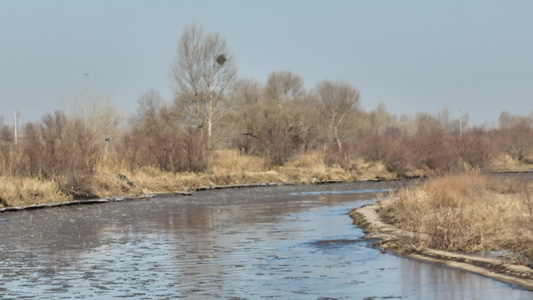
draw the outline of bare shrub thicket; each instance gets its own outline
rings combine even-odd
[[[247,82],[247,87],[234,95],[236,100],[232,111],[226,115],[233,134],[228,136],[233,142],[228,144],[242,152],[268,157],[274,165],[282,165],[290,161],[292,156],[302,153],[310,149],[324,149],[324,163],[329,166],[338,165],[349,171],[357,169],[353,164],[359,157],[370,162],[382,162],[388,171],[401,177],[414,174],[426,175],[470,171],[482,171],[490,168],[492,160],[504,153],[521,162],[530,163],[533,135],[532,122],[525,122],[523,117],[510,116],[507,125],[488,130],[482,127],[469,128],[467,124],[468,117],[464,115],[459,119],[452,119],[448,111],[444,111],[438,115],[418,114],[413,117],[403,117],[398,119],[388,113],[383,103],[374,111],[366,112],[358,108],[358,101],[352,102],[354,106],[343,106],[337,110],[332,109],[331,101],[337,101],[337,91],[342,95],[342,90],[356,91],[341,84],[322,82],[320,91],[325,95],[300,92],[297,100],[284,98],[282,102],[268,98],[269,93],[262,92],[260,83]],[[295,111],[306,112],[297,117]],[[328,105],[321,106],[322,101]]]
[[[499,151],[496,142],[492,142],[489,132],[481,128],[463,129],[459,132],[452,126],[447,123],[443,123],[428,115],[421,115],[411,122],[388,127],[382,134],[370,132],[360,137],[358,145],[355,149],[361,157],[368,161],[381,161],[389,171],[401,177],[410,172],[420,172],[424,175],[431,175],[467,171],[480,171],[486,169]],[[497,132],[498,135],[503,133]]]
[[[531,156],[533,153],[533,119],[525,116],[513,116],[503,113],[500,117],[500,128],[493,132],[497,144],[501,150],[502,150],[512,158],[521,162],[533,163]]]
[[[407,174],[410,169],[412,169],[412,151],[407,146],[406,142],[394,136],[382,135],[367,135],[361,139],[361,142],[355,150],[357,154],[367,161],[379,161],[383,163],[389,172],[394,173],[401,177]]]
[[[274,107],[266,105],[260,105],[256,106],[258,113],[253,124],[251,124],[243,134],[247,140],[247,148],[249,153],[265,157],[274,166],[280,166],[286,163],[296,154],[302,150],[305,140],[305,134],[309,132],[304,127],[300,118],[302,116],[287,108],[290,104],[285,104],[286,111],[280,111],[278,107]]]
[[[93,134],[87,130],[82,121],[78,119],[69,119],[63,112],[57,111],[52,114],[47,114],[42,117],[41,123],[26,123],[22,130],[22,138],[19,146],[16,150],[18,154],[15,162],[14,175],[50,179],[54,180],[61,191],[76,198],[90,197],[94,195],[91,189],[96,169],[104,149],[96,142]]]
[[[303,83],[299,76],[289,72],[276,72],[269,75],[268,83],[264,87],[252,81],[243,81],[239,82],[233,96],[232,110],[228,113],[226,121],[234,124],[232,128],[234,132],[229,138],[233,141],[233,146],[242,152],[265,157],[271,166],[280,166],[288,162],[297,154],[315,147],[318,136],[318,129],[316,125],[316,113],[311,107],[311,103],[306,102],[307,98],[302,88]]]
[[[17,158],[13,156],[16,154],[13,150],[14,146],[14,137],[13,128],[11,128],[3,122],[3,117],[0,116],[0,173],[5,176],[6,175],[11,175],[13,172],[12,168],[13,166],[13,161]]]
[[[136,170],[148,166],[157,168],[163,171],[172,172],[183,172],[187,171],[194,172],[199,172],[205,170],[208,165],[208,158],[205,151],[205,146],[200,135],[181,135],[169,133],[152,136],[145,136],[131,133],[125,135],[121,141],[116,147],[116,151],[115,155],[119,156],[117,159],[124,168],[130,170]]]

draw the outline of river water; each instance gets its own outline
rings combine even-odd
[[[533,299],[533,293],[492,279],[438,265],[399,257],[372,247],[372,241],[364,240],[362,230],[352,225],[347,213],[349,209],[373,202],[376,194],[397,186],[401,183],[368,182],[358,183],[304,186],[285,186],[203,191],[191,196],[154,198],[148,201],[130,201],[0,214],[0,295],[2,299],[112,299],[116,298],[149,299],[428,299]]]

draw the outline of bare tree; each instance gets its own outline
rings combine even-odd
[[[7,144],[7,142],[11,143],[11,141],[13,138],[14,137],[12,132],[8,125],[4,124],[4,116],[1,116],[0,114],[0,144]]]
[[[153,136],[165,132],[169,124],[162,116],[162,112],[165,111],[166,106],[164,101],[159,92],[155,89],[151,89],[143,94],[138,98],[138,105],[136,114],[133,117],[131,121],[137,131],[147,136]]]
[[[81,99],[77,99],[73,112],[68,118],[73,120],[76,119],[83,124],[79,124],[85,132],[89,133],[93,138],[92,143],[93,143],[107,149],[108,142],[116,138],[118,134],[118,129],[123,117],[121,113],[116,108],[111,97],[107,96],[97,96],[87,100]],[[43,122],[45,121],[43,116]]]
[[[257,122],[256,116],[258,109],[258,104],[264,99],[263,96],[264,89],[263,84],[253,79],[239,79],[236,82],[232,92],[228,97],[228,109],[221,120],[219,124],[215,129],[215,135],[216,139],[213,140],[213,144],[220,147],[232,147],[236,146],[240,151],[248,152],[251,138],[248,133],[252,132],[251,128],[253,124]]]
[[[231,98],[234,103],[233,107],[234,106],[238,106],[255,104],[259,102],[263,97],[263,85],[259,82],[255,80],[251,79],[241,79],[236,82],[235,86],[234,91]]]
[[[171,70],[171,76],[173,80],[176,106],[185,113],[189,120],[203,132],[207,133],[207,142],[210,146],[213,127],[220,117],[223,110],[224,95],[234,84],[237,69],[233,57],[224,40],[217,34],[210,33],[206,35],[201,27],[191,24],[185,28],[180,39],[176,55]]]
[[[502,147],[509,156],[520,161],[530,161],[530,157],[533,146],[533,119],[522,115],[513,115],[505,111],[500,114],[499,121],[500,128],[499,130]]]
[[[319,110],[327,125],[330,133],[330,137],[335,140],[340,151],[342,152],[342,143],[341,139],[343,126],[347,123],[348,119],[360,103],[360,92],[347,83],[326,81],[323,81],[317,84],[315,91],[318,97],[320,105]]]
[[[380,135],[384,133],[387,129],[396,124],[396,117],[388,112],[387,105],[383,102],[379,102],[377,106],[374,110],[370,112],[370,120],[372,133],[373,132]]]
[[[302,78],[298,75],[288,71],[284,71],[280,72],[275,72],[270,74],[267,80],[266,91],[266,96],[268,99],[276,101],[281,110],[286,102],[293,99],[304,91],[303,88],[304,84]]]

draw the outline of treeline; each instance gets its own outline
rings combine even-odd
[[[181,112],[178,103],[164,101],[155,90],[150,91],[139,98],[137,113],[125,122],[119,122],[118,114],[110,109],[94,109],[91,115],[67,114],[59,111],[43,115],[41,121],[22,124],[16,145],[13,126],[0,124],[0,176],[31,177],[55,180],[62,191],[78,198],[92,196],[91,188],[94,177],[102,169],[126,172],[151,167],[167,172],[208,172],[213,153],[220,149],[231,149],[243,154],[263,157],[271,168],[282,166],[307,153],[320,153],[324,166],[340,166],[348,172],[357,172],[360,161],[381,163],[398,177],[491,169],[495,159],[507,159],[516,163],[530,164],[533,147],[533,117],[501,114],[498,127],[492,128],[468,126],[466,117],[454,119],[445,111],[435,116],[423,113],[399,118],[388,112],[384,104],[366,112],[361,106],[358,91],[347,83],[323,81],[310,91],[306,91],[300,77],[290,72],[277,72],[271,74],[265,84],[251,80],[240,80],[224,102],[224,107],[213,126],[211,145],[207,141],[205,133]]]
[[[479,171],[493,168],[494,159],[508,159],[508,163],[530,164],[533,147],[533,117],[512,115],[505,112],[501,114],[498,127],[469,126],[467,115],[453,119],[446,109],[436,116],[424,113],[398,117],[388,112],[384,103],[372,110],[364,110],[361,105],[358,91],[347,83],[326,81],[319,83],[311,91],[306,91],[302,80],[299,76],[290,72],[275,72],[270,75],[265,84],[252,80],[239,80],[224,106],[224,110],[213,127],[212,146],[194,147],[195,151],[204,151],[198,157],[206,160],[198,166],[208,167],[208,157],[205,153],[205,149],[233,149],[245,154],[264,157],[272,167],[285,165],[300,155],[313,151],[322,153],[323,163],[328,166],[338,165],[348,171],[357,171],[359,160],[383,163],[388,171],[400,177],[416,174],[438,174],[467,171]],[[202,128],[194,127],[184,118],[178,117],[179,106],[175,102],[166,104],[152,91],[141,97],[132,135],[141,140],[173,136],[183,141],[185,137],[202,144]],[[189,167],[181,170],[203,170],[199,168],[193,169]]]
[[[241,154],[263,158],[269,168],[284,166],[305,154],[314,153],[318,163],[327,166],[335,166],[356,174],[360,171],[361,162],[381,164],[391,173],[398,177],[491,169],[496,159],[505,163],[530,164],[533,147],[533,116],[515,116],[505,112],[501,114],[498,127],[493,128],[469,126],[466,114],[454,120],[446,110],[434,116],[425,113],[398,117],[388,112],[383,102],[372,110],[364,110],[358,90],[347,82],[324,80],[307,91],[301,77],[289,71],[272,72],[266,82],[236,78],[236,62],[219,34],[204,34],[202,28],[193,24],[185,29],[179,43],[171,74],[174,91],[173,99],[164,100],[156,90],[150,90],[139,97],[135,114],[124,121],[108,101],[89,101],[74,113],[69,114],[59,111],[43,115],[41,121],[23,124],[16,138],[14,128],[0,122],[0,177],[31,177],[56,182],[61,191],[76,198],[93,197],[95,180],[99,173],[127,173],[151,168],[166,172],[208,172],[213,168],[214,155],[218,150],[229,149]]]

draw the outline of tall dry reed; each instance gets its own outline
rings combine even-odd
[[[532,219],[527,212],[527,203],[532,203],[524,200],[524,193],[519,191],[505,194],[501,192],[503,186],[510,183],[498,182],[494,179],[472,174],[464,175],[446,176],[432,179],[420,186],[403,189],[390,197],[392,201],[382,209],[383,216],[388,216],[389,221],[406,230],[416,233],[414,238],[408,242],[417,247],[427,247],[451,251],[464,251],[468,252],[486,250],[493,250],[505,248],[520,241],[532,228],[528,219]],[[428,238],[418,238],[424,235]]]

